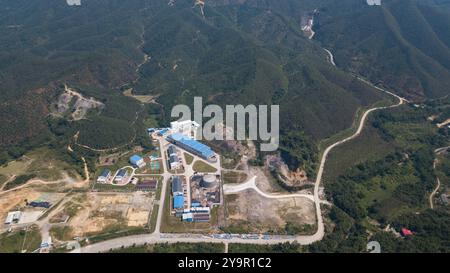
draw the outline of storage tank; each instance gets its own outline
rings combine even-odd
[[[200,186],[206,188],[212,188],[218,185],[217,180],[215,175],[208,174],[203,176],[200,182]]]

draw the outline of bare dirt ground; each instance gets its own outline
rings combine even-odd
[[[20,210],[23,212],[23,218],[25,218],[21,220],[21,223],[29,222],[26,217],[36,218],[32,215],[42,214],[45,210],[41,209],[36,209],[27,207],[25,201],[26,199],[29,202],[37,200],[43,201],[47,201],[55,205],[60,200],[66,195],[64,193],[60,193],[40,192],[30,188],[23,188],[18,190],[9,192],[4,194],[0,197],[0,227],[3,227],[4,221],[9,211]]]
[[[263,169],[259,167],[250,167],[248,171],[248,177],[251,177],[256,176],[256,184],[258,188],[267,193],[270,193],[283,191],[283,189],[277,185],[276,186],[276,181],[271,176],[269,172],[265,169]]]
[[[297,225],[314,225],[316,221],[314,206],[313,202],[304,198],[296,198],[268,199],[251,190],[248,190],[239,194],[226,196],[226,207],[228,215],[227,223],[229,227],[236,225],[249,230],[251,232],[261,232],[278,231],[283,230],[288,221]]]
[[[74,120],[80,120],[84,118],[89,110],[97,108],[102,110],[105,106],[102,102],[98,101],[92,97],[90,98],[85,97],[81,94],[73,89],[65,85],[64,93],[61,94],[55,104],[56,109],[52,114],[59,115],[63,115],[70,112],[70,118]]]
[[[83,236],[90,234],[99,233],[112,226],[137,227],[144,226],[147,224],[153,205],[154,198],[152,193],[88,193],[86,202],[80,203],[75,216],[69,220],[68,224],[71,228],[73,236]]]
[[[159,95],[135,95],[132,93],[132,89],[131,88],[126,90],[123,93],[123,95],[134,98],[135,99],[143,103],[156,103],[156,100]]]
[[[25,206],[25,199],[29,200],[33,200],[38,198],[41,194],[30,189],[22,189],[14,192],[9,192],[9,193],[1,196],[0,201],[0,219],[4,220],[6,216],[9,211],[14,210],[21,208]],[[3,224],[3,221],[0,223]]]

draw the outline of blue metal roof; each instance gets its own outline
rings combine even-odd
[[[174,196],[173,207],[176,209],[183,208],[184,204],[184,197],[181,195],[176,195],[178,196]]]
[[[177,176],[174,176],[172,180],[172,193],[181,192],[183,191],[182,183],[181,179]]]
[[[158,132],[158,135],[162,136],[168,132],[169,130],[169,128],[165,128],[161,130]]]
[[[122,169],[118,172],[117,176],[122,177],[127,173],[127,170],[126,169]]]
[[[143,159],[143,158],[137,155],[134,155],[130,157],[130,162],[133,164],[137,164],[137,162]]]
[[[106,177],[110,174],[110,170],[106,169],[103,169],[101,172],[100,176],[102,177]]]
[[[168,151],[169,156],[170,155],[178,153],[177,152],[175,146],[171,145],[170,147],[169,145]]]
[[[180,143],[196,151],[203,156],[207,158],[212,156],[215,154],[214,153],[211,148],[195,140],[180,133],[175,133],[169,136],[168,137],[168,138]]]
[[[171,155],[169,159],[170,164],[171,163],[178,162],[179,160],[177,156],[175,155]]]

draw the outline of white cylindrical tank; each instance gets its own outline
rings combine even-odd
[[[211,174],[208,174],[203,176],[200,182],[200,186],[206,188],[211,188],[217,186],[217,181],[216,176]]]

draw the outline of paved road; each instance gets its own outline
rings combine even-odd
[[[433,201],[435,196],[439,189],[441,184],[440,181],[439,177],[436,177],[436,181],[437,183],[436,187],[430,195],[429,198],[430,208],[433,209],[434,209],[434,203]],[[435,155],[440,155],[440,154],[445,152],[450,149],[450,146],[446,146],[448,147],[443,147],[435,149],[434,152],[437,154]],[[438,158],[435,158],[434,162],[433,163],[433,169],[435,169],[437,164],[439,163]]]
[[[313,196],[305,194],[273,195],[266,194],[257,187],[255,181],[256,177],[252,177],[249,181],[240,185],[224,186],[224,192],[230,193],[239,192],[250,188],[256,191],[260,194],[268,198],[304,197],[314,201],[315,205],[317,221],[317,230],[313,235],[291,236],[274,236],[267,240],[261,238],[257,239],[232,238],[230,239],[216,238],[195,234],[164,234],[160,233],[160,228],[167,185],[168,175],[164,175],[163,185],[155,232],[151,234],[137,235],[118,238],[83,247],[80,252],[104,252],[114,248],[127,247],[147,243],[147,244],[162,243],[190,242],[194,243],[199,242],[204,242],[256,244],[276,244],[286,242],[296,242],[303,245],[310,244],[321,240],[324,235],[324,229],[323,218],[321,210],[321,203],[325,203],[320,198],[319,191],[324,169],[328,155],[334,148],[359,136],[363,129],[368,116],[372,112],[379,110],[397,107],[409,101],[404,98],[384,89],[374,85],[361,77],[356,77],[361,81],[373,87],[398,99],[398,103],[390,106],[382,107],[377,107],[369,109],[362,115],[356,132],[350,136],[335,143],[326,148],[322,156],[315,183]],[[164,154],[165,149],[164,140],[160,142],[160,148],[166,170],[167,170],[166,162]],[[330,51],[326,50],[330,56],[330,62],[334,65],[334,58]]]
[[[450,150],[450,146],[446,146],[448,147],[442,147],[435,150],[433,151],[437,154],[440,154],[446,152],[448,150]]]
[[[166,242],[168,243],[185,242],[196,243],[200,242],[223,243],[263,244],[276,244],[286,242],[296,242],[303,245],[314,243],[322,239],[324,235],[324,229],[323,218],[320,204],[322,203],[319,197],[319,188],[321,183],[326,160],[329,154],[334,148],[359,136],[363,130],[365,122],[369,114],[378,110],[397,107],[403,104],[406,100],[390,92],[377,88],[382,91],[392,95],[400,100],[397,104],[385,107],[378,107],[367,110],[363,115],[356,131],[353,135],[337,142],[329,146],[323,153],[316,180],[315,182],[314,193],[312,200],[315,202],[316,214],[318,222],[317,226],[317,230],[313,235],[293,236],[277,236],[268,240],[262,239],[253,239],[233,238],[229,239],[217,238],[193,234],[160,234],[160,227],[163,211],[163,207],[166,189],[166,179],[164,179],[160,205],[155,232],[151,234],[137,235],[118,238],[83,247],[80,252],[104,252],[112,249],[147,243],[147,244],[162,243]],[[268,195],[257,188],[255,184],[255,176],[242,186],[231,187],[227,187],[228,193],[235,191],[239,191],[251,188],[257,191],[261,194],[269,198],[276,198],[295,197],[296,194],[292,195],[278,196]],[[312,198],[308,195],[303,196],[310,199]],[[161,149],[162,154],[165,149]]]
[[[272,199],[293,198],[297,197],[306,198],[314,202],[314,196],[310,194],[294,194],[296,193],[290,194],[268,194],[260,190],[256,185],[256,180],[257,176],[254,176],[247,181],[248,182],[237,184],[226,184],[223,186],[224,192],[224,194],[233,194],[244,191],[250,189],[255,190],[257,193],[266,198]]]
[[[437,179],[437,183],[436,187],[430,195],[429,197],[430,207],[432,209],[434,209],[434,202],[433,202],[435,194],[437,193],[440,187],[441,183],[440,184],[440,180],[437,176],[436,181]]]
[[[267,240],[261,239],[243,239],[239,238],[223,239],[213,238],[206,236],[196,236],[192,237],[192,234],[180,234],[176,237],[165,237],[166,234],[146,234],[144,235],[137,235],[114,239],[91,245],[86,246],[78,250],[71,251],[74,253],[90,253],[105,252],[122,247],[122,246],[127,247],[135,245],[165,243],[178,243],[182,242],[187,243],[200,243],[204,242],[215,243],[227,243],[260,244],[275,244],[287,242],[294,242],[297,238],[285,239],[284,238]]]
[[[326,49],[324,49],[329,56],[329,60],[332,65],[335,66],[336,66],[335,62],[334,61],[334,55],[331,53],[332,52]]]

